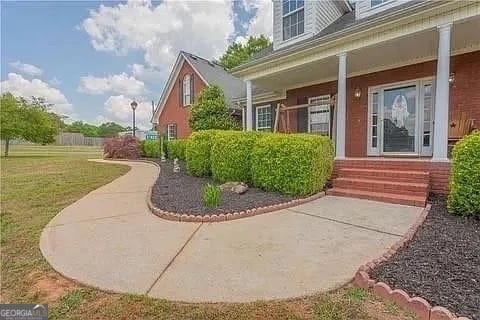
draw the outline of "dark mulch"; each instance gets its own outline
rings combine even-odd
[[[202,195],[202,189],[207,183],[216,184],[212,179],[188,176],[184,162],[179,162],[181,169],[180,173],[173,173],[173,162],[169,161],[164,163],[157,161],[161,166],[160,175],[152,189],[152,201],[155,206],[164,210],[184,214],[191,214],[196,215],[230,213],[270,205],[287,202],[296,198],[294,197],[272,192],[266,192],[257,188],[250,187],[248,191],[242,195],[235,194],[229,190],[222,191],[220,206],[213,208],[208,208],[203,204]]]
[[[388,261],[376,268],[373,273],[373,278],[388,284],[393,288],[401,288],[411,295],[420,296],[424,298],[434,306],[438,305],[446,307],[459,316],[465,316],[476,320],[480,320],[480,218],[455,216],[447,212],[445,197],[431,197],[432,208],[424,224],[418,231],[411,243]]]

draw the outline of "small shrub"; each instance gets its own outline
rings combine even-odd
[[[452,169],[450,183],[450,193],[448,199],[448,210],[453,213],[461,215],[480,215],[480,131],[476,131],[460,140],[454,147],[453,152]]]
[[[138,139],[130,135],[124,135],[124,136],[107,139],[104,143],[103,147],[104,149],[104,158],[121,159],[138,159],[141,155],[140,143]]]
[[[251,154],[252,148],[257,138],[260,134],[256,132],[228,131],[219,131],[215,136],[211,150],[211,163],[212,175],[214,179],[221,182],[234,181],[251,182],[252,178],[251,169]]]
[[[328,137],[305,134],[264,134],[258,139],[253,148],[251,161],[252,165],[252,176],[254,185],[268,191],[276,191],[287,194],[296,195],[309,195],[318,192],[323,188],[333,169],[334,153],[332,142]]]
[[[216,207],[220,204],[220,199],[221,191],[219,187],[211,184],[207,184],[203,189],[203,200],[204,204],[208,207]]]
[[[180,160],[185,160],[185,151],[186,147],[187,139],[179,139],[175,140],[172,140],[168,141],[167,146],[167,150],[168,158],[170,159],[174,159],[176,158]]]
[[[143,140],[141,144],[143,152],[143,155],[148,158],[159,158],[160,156],[160,141],[158,140]]]
[[[187,142],[186,151],[186,162],[187,170],[191,175],[196,176],[209,176],[211,173],[211,163],[210,159],[211,149],[211,145],[215,136],[217,132],[216,130],[207,130],[201,131],[193,132],[190,136]]]

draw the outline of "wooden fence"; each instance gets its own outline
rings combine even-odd
[[[98,137],[86,137],[80,133],[65,133],[58,134],[55,139],[54,145],[75,146],[102,146],[102,145],[106,138]],[[33,143],[23,140],[13,140],[9,142],[12,145],[33,145]],[[4,141],[1,141],[2,145],[4,145]]]

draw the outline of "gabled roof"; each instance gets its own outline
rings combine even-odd
[[[232,75],[222,66],[215,62],[184,51],[180,51],[172,70],[166,83],[163,91],[152,118],[152,123],[160,115],[173,87],[176,83],[175,78],[176,80],[184,62],[188,63],[195,71],[206,85],[218,85],[223,91],[228,102],[239,101],[246,97],[246,85],[244,81]],[[257,87],[253,87],[253,96],[272,93],[270,91]]]

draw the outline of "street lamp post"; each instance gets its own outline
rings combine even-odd
[[[136,128],[135,119],[135,112],[137,105],[138,104],[134,101],[132,101],[131,104],[130,103],[133,113],[133,135],[135,138],[136,134],[135,134],[136,129],[135,126]]]

